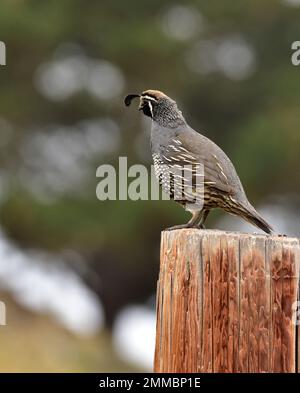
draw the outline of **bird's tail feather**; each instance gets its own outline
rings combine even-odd
[[[258,216],[248,216],[247,221],[248,221],[252,224],[261,229],[268,234],[272,234],[273,233],[273,229],[262,217]]]
[[[235,206],[231,206],[231,209],[227,211],[233,214],[237,215],[241,217],[253,225],[259,228],[268,234],[272,234],[274,231],[272,227],[263,219],[251,204],[250,204],[246,206],[236,202]]]
[[[259,228],[268,234],[272,234],[274,231],[272,227],[264,220],[254,208],[250,205],[252,207],[242,209],[244,211],[242,215],[245,220],[249,222],[253,225]]]

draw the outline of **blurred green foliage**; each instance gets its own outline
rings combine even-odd
[[[8,191],[0,204],[1,224],[9,235],[23,247],[32,247],[55,251],[74,249],[84,255],[94,274],[106,281],[106,273],[110,280],[101,288],[93,287],[105,304],[109,323],[121,307],[133,301],[143,301],[154,291],[157,271],[160,229],[187,220],[187,214],[173,202],[97,201],[95,191],[98,180],[95,175],[97,166],[103,163],[118,163],[118,156],[128,156],[131,163],[151,163],[147,148],[138,153],[137,142],[146,126],[138,112],[123,107],[123,95],[153,88],[161,89],[179,102],[190,125],[202,132],[222,146],[234,162],[250,199],[255,204],[273,194],[299,193],[300,141],[299,118],[300,86],[300,67],[293,66],[290,61],[292,42],[300,39],[300,8],[290,7],[278,0],[212,1],[191,0],[177,3],[167,0],[138,1],[78,0],[47,1],[43,0],[0,0],[0,39],[7,44],[7,66],[0,68],[0,118],[9,123],[10,135],[0,128],[0,155],[0,164],[8,179]],[[49,202],[44,201],[24,187],[21,170],[23,165],[22,145],[38,129],[45,130],[48,125],[58,124],[71,127],[83,120],[103,117],[112,118],[120,128],[121,143],[114,153],[102,153],[91,162],[87,183],[75,191],[61,194]],[[122,93],[109,100],[101,100],[84,89],[63,100],[50,100],[37,89],[35,79],[40,66],[56,59],[56,51],[64,43],[77,44],[86,56],[107,61],[119,68],[125,81]],[[253,72],[245,78],[233,79],[218,71],[203,73],[194,71],[188,66],[187,55],[200,42],[209,42],[233,36],[242,37],[254,53],[255,65]],[[204,20],[202,28],[188,39],[178,40],[163,31],[164,16],[175,4],[193,8]],[[214,214],[209,224],[213,224]],[[67,147],[64,154],[69,155]]]

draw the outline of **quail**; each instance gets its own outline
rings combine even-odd
[[[140,94],[129,94],[124,101],[126,106],[130,105],[133,99],[140,98],[139,110],[152,119],[151,136],[151,148],[154,165],[155,173],[163,190],[173,199],[180,204],[188,211],[192,213],[192,217],[188,223],[181,225],[177,225],[168,229],[175,229],[195,227],[203,229],[205,221],[211,209],[220,208],[227,212],[242,218],[269,234],[273,232],[272,228],[258,213],[248,200],[240,180],[232,163],[223,150],[212,141],[191,128],[187,123],[175,101],[159,90],[147,90]]]

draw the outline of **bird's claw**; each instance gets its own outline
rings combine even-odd
[[[163,230],[166,231],[170,231],[180,229],[186,229],[190,228],[201,229],[205,229],[205,226],[203,224],[199,225],[194,225],[187,223],[185,224],[176,225],[165,229]]]
[[[188,224],[183,224],[177,225],[164,229],[164,231],[170,231],[179,229],[183,229],[192,228],[193,226],[187,223]]]

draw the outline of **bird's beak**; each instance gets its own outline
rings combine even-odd
[[[131,95],[127,95],[124,100],[124,102],[126,106],[130,106],[131,103],[133,99],[140,97],[140,95],[138,94],[129,94]]]

